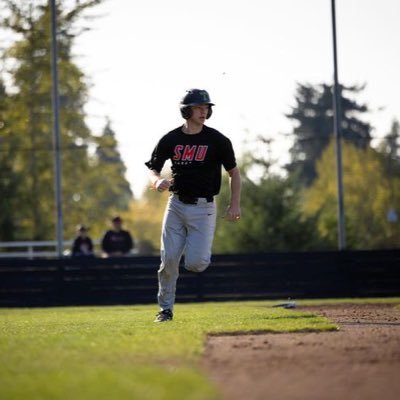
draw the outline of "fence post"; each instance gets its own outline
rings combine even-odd
[[[28,257],[29,259],[33,259],[34,257],[34,253],[33,246],[31,243],[28,247]]]

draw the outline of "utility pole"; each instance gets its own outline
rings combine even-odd
[[[346,248],[345,227],[344,197],[343,182],[342,153],[342,134],[340,101],[341,97],[340,88],[338,81],[337,52],[336,33],[336,23],[335,0],[331,0],[331,5],[333,41],[334,75],[333,107],[334,115],[334,132],[336,140],[336,155],[337,177],[337,187],[338,209],[338,246],[339,250],[343,250]]]
[[[52,83],[52,98],[53,120],[53,140],[54,162],[54,182],[55,194],[56,216],[57,253],[60,258],[63,256],[63,224],[62,201],[61,176],[60,132],[59,111],[60,106],[59,102],[58,79],[58,66],[57,29],[57,17],[55,0],[49,0],[49,4],[51,12],[51,61]]]

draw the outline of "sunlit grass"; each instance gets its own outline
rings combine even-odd
[[[140,399],[146,400],[171,399],[218,399],[218,393],[199,368],[199,361],[208,334],[263,331],[272,332],[289,332],[315,330],[335,330],[335,326],[326,319],[306,312],[271,307],[278,302],[261,302],[248,302],[180,304],[176,306],[174,321],[160,324],[152,323],[157,309],[153,306],[133,306],[27,309],[0,309],[0,398],[10,400],[20,399],[39,400],[55,399],[66,400]]]

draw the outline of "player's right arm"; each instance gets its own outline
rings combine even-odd
[[[168,180],[161,177],[161,171],[163,167],[165,162],[170,156],[170,145],[168,144],[169,140],[168,139],[169,135],[167,134],[159,141],[157,145],[152,152],[151,159],[144,164],[149,168],[149,178],[152,186],[156,191],[162,192],[168,189],[171,185],[171,181]]]
[[[160,192],[162,192],[169,189],[171,183],[169,180],[162,178],[159,172],[155,170],[151,169],[153,170],[150,170],[149,176],[152,187],[156,190]]]

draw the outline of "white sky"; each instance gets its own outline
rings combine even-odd
[[[207,90],[215,104],[213,117],[207,123],[231,138],[238,156],[245,149],[251,149],[256,135],[263,135],[274,139],[274,157],[282,164],[288,161],[288,149],[290,144],[283,134],[291,132],[292,124],[284,115],[294,103],[296,83],[333,83],[331,0],[201,0],[109,0],[91,12],[102,17],[89,23],[93,31],[81,35],[75,47],[76,61],[92,83],[90,102],[87,107],[89,125],[99,134],[106,116],[110,117],[120,145],[120,151],[128,169],[127,177],[137,198],[148,183],[148,174],[144,162],[148,160],[153,148],[161,136],[182,123],[178,107],[180,99],[188,88],[202,88]],[[367,118],[375,128],[372,134],[381,137],[389,131],[393,118],[400,118],[400,0],[336,0],[339,79],[345,85],[368,83],[358,101],[367,103],[372,111]]]

